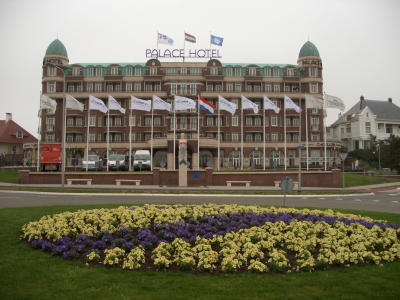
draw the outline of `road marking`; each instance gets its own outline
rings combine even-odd
[[[378,200],[372,200],[372,202],[381,202]]]
[[[306,197],[304,197],[300,199],[304,200],[307,200],[309,198]]]
[[[399,201],[390,201],[394,203],[399,203]]]
[[[338,198],[334,200],[342,201],[344,199],[340,198]]]
[[[55,198],[58,196],[36,196],[39,198]]]
[[[322,200],[326,198],[318,198]]]
[[[391,196],[397,196],[399,194],[388,194]]]
[[[360,199],[356,199],[353,201],[361,202],[361,200]]]
[[[0,197],[0,199],[18,199],[22,197],[20,197]]]

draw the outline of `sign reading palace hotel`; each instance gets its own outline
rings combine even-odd
[[[167,49],[166,50],[154,49],[146,49],[146,57],[149,58],[155,57],[166,58],[217,58],[221,58],[223,57],[219,55],[219,50],[215,49],[201,49],[187,50],[187,53],[185,53],[185,49],[175,49],[171,50]]]

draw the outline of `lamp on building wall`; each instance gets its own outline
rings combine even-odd
[[[62,129],[62,143],[61,164],[62,162],[61,169],[61,183],[62,189],[64,189],[65,175],[65,162],[66,164],[65,155],[65,146],[66,140],[65,142],[66,136],[66,85],[65,80],[66,82],[65,74],[64,70],[58,66],[53,63],[47,61],[46,65],[50,65],[62,71],[63,75],[63,105],[62,118],[63,122]]]

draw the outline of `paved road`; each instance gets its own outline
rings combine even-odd
[[[264,205],[283,206],[285,201],[285,206],[296,207],[308,207],[373,211],[385,212],[400,213],[400,188],[394,187],[383,187],[367,194],[343,195],[330,195],[318,196],[300,195],[283,197],[283,195],[240,195],[240,193],[232,195],[188,194],[153,194],[144,192],[139,194],[94,194],[89,192],[84,194],[68,193],[43,193],[11,191],[0,190],[0,208],[13,207],[46,206],[63,205],[119,204],[130,205],[149,203],[152,204],[173,204],[182,203],[193,204],[206,203],[229,204],[260,205]]]

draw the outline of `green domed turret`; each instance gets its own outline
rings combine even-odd
[[[315,45],[309,41],[307,41],[302,47],[299,54],[299,58],[304,57],[311,56],[320,57],[319,52]]]
[[[58,55],[68,57],[67,51],[65,47],[61,41],[57,39],[56,39],[48,46],[45,56],[52,55]]]

